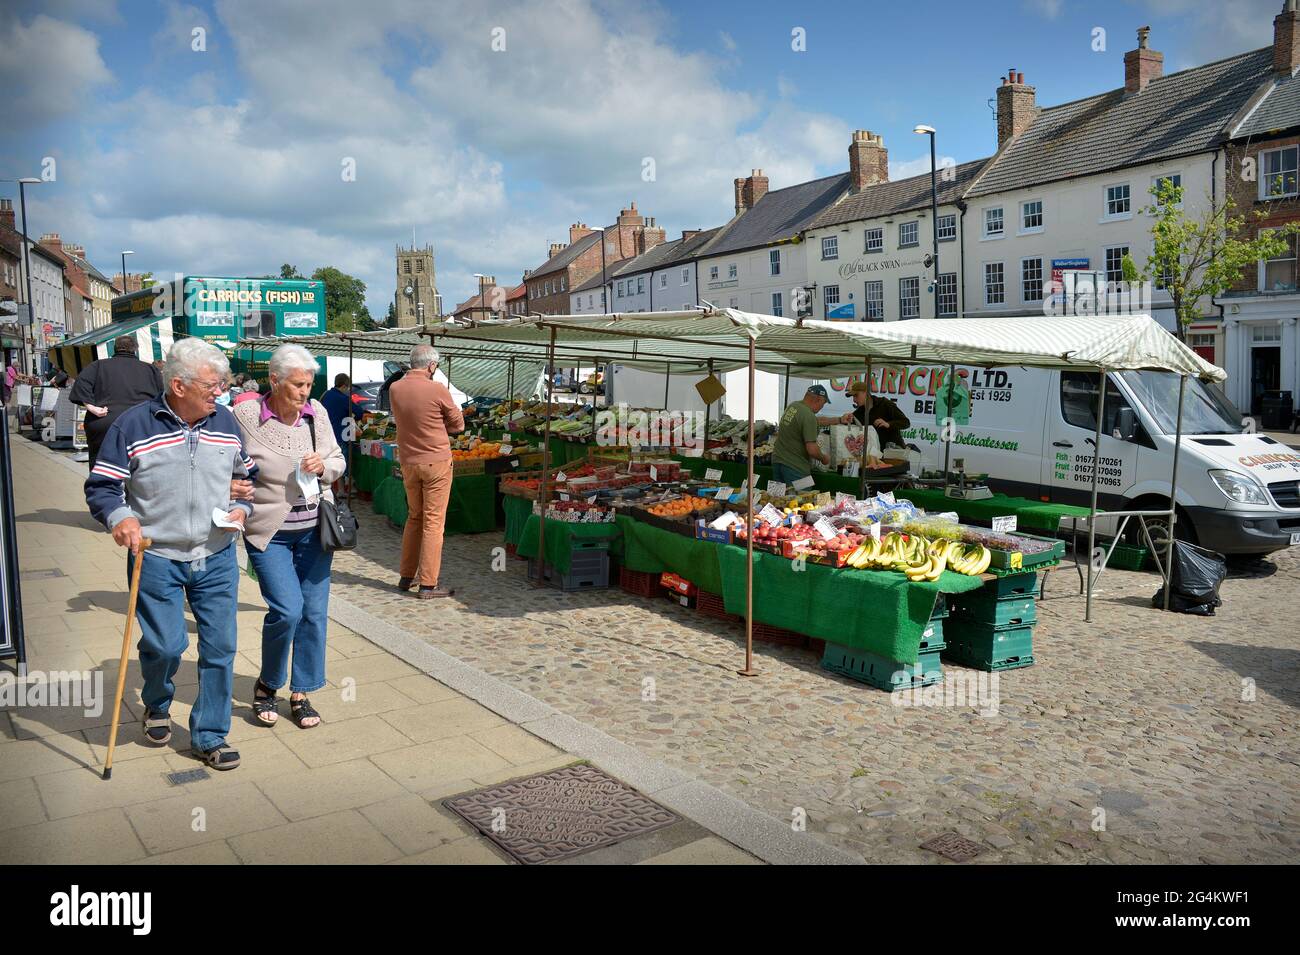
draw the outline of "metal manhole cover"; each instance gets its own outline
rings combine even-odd
[[[920,848],[935,852],[955,862],[964,862],[972,859],[984,851],[983,846],[954,832],[947,832],[921,844]]]
[[[177,786],[189,783],[202,781],[211,778],[206,769],[202,768],[197,768],[192,770],[180,771],[166,774],[167,780],[173,785]]]
[[[577,765],[521,779],[499,786],[447,799],[442,804],[459,815],[522,864],[539,864],[570,857],[678,823],[679,817],[611,776],[591,766]]]
[[[34,580],[64,577],[66,576],[62,570],[57,568],[29,570],[20,572],[20,580]]]

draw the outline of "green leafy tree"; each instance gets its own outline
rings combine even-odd
[[[284,280],[293,279],[304,279],[305,277],[298,270],[296,266],[287,263],[281,265],[279,278]]]
[[[397,313],[395,303],[391,301],[388,303],[387,314],[384,323],[385,327],[396,327],[397,323]]]
[[[365,303],[366,283],[332,266],[317,268],[312,274],[311,279],[324,282],[326,290],[326,307],[327,331],[334,332],[358,330],[365,322],[374,325]]]
[[[1255,269],[1260,260],[1276,257],[1286,250],[1300,228],[1300,224],[1291,223],[1272,230],[1252,230],[1250,224],[1265,217],[1266,212],[1256,211],[1252,215],[1234,214],[1235,204],[1229,196],[1219,207],[1211,207],[1197,217],[1187,214],[1182,205],[1183,189],[1169,179],[1161,178],[1150,189],[1156,201],[1141,211],[1152,216],[1153,250],[1140,277],[1169,292],[1177,318],[1177,336],[1185,341],[1187,325],[1201,318],[1200,307],[1203,300],[1229,291],[1247,269]]]

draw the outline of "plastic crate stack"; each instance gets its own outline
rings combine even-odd
[[[946,649],[943,654],[954,662],[980,670],[993,671],[1025,667],[1034,663],[1032,640],[1036,616],[1037,572],[998,577],[977,590],[957,595],[954,599],[954,609],[945,629]]]
[[[935,607],[920,640],[917,663],[895,661],[871,652],[828,642],[823,648],[822,667],[886,691],[928,686],[942,679],[941,655],[945,647],[945,619],[950,615],[944,596],[937,596]]]
[[[570,567],[567,573],[558,574],[551,564],[546,565],[546,581],[566,592],[582,590],[608,588],[610,578],[609,540],[587,540],[575,539],[572,544]],[[535,558],[529,558],[527,571],[529,579],[538,579],[539,561]]]

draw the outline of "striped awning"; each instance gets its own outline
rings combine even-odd
[[[48,358],[51,364],[74,377],[95,360],[110,357],[114,354],[114,339],[124,335],[135,335],[139,359],[150,362],[164,358],[173,341],[171,316],[160,317],[149,315],[109,324],[64,341],[49,349]]]

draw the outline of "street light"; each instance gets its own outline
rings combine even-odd
[[[25,184],[40,184],[43,180],[33,177],[21,177],[20,179],[2,180],[19,184],[24,260],[25,285],[28,310],[28,325],[34,337],[35,324],[34,307],[31,288],[30,241],[28,237],[25,204]],[[35,339],[33,336],[32,365],[28,366],[27,349],[27,338],[28,332],[24,330],[21,342],[22,362],[28,375],[35,372]]]
[[[931,169],[932,233],[934,277],[934,318],[939,317],[939,266],[938,243],[937,202],[937,176],[936,159],[935,128],[923,124],[919,124],[914,127],[914,133],[921,135],[928,135],[930,140]]]
[[[128,283],[126,265],[126,255],[135,254],[134,250],[123,250],[121,253],[123,289],[123,295],[129,294],[129,290]]]
[[[480,303],[480,308],[485,308],[486,304],[485,294],[484,293],[487,276],[480,273],[472,273],[472,276],[478,279]],[[489,311],[489,317],[492,315]]]

